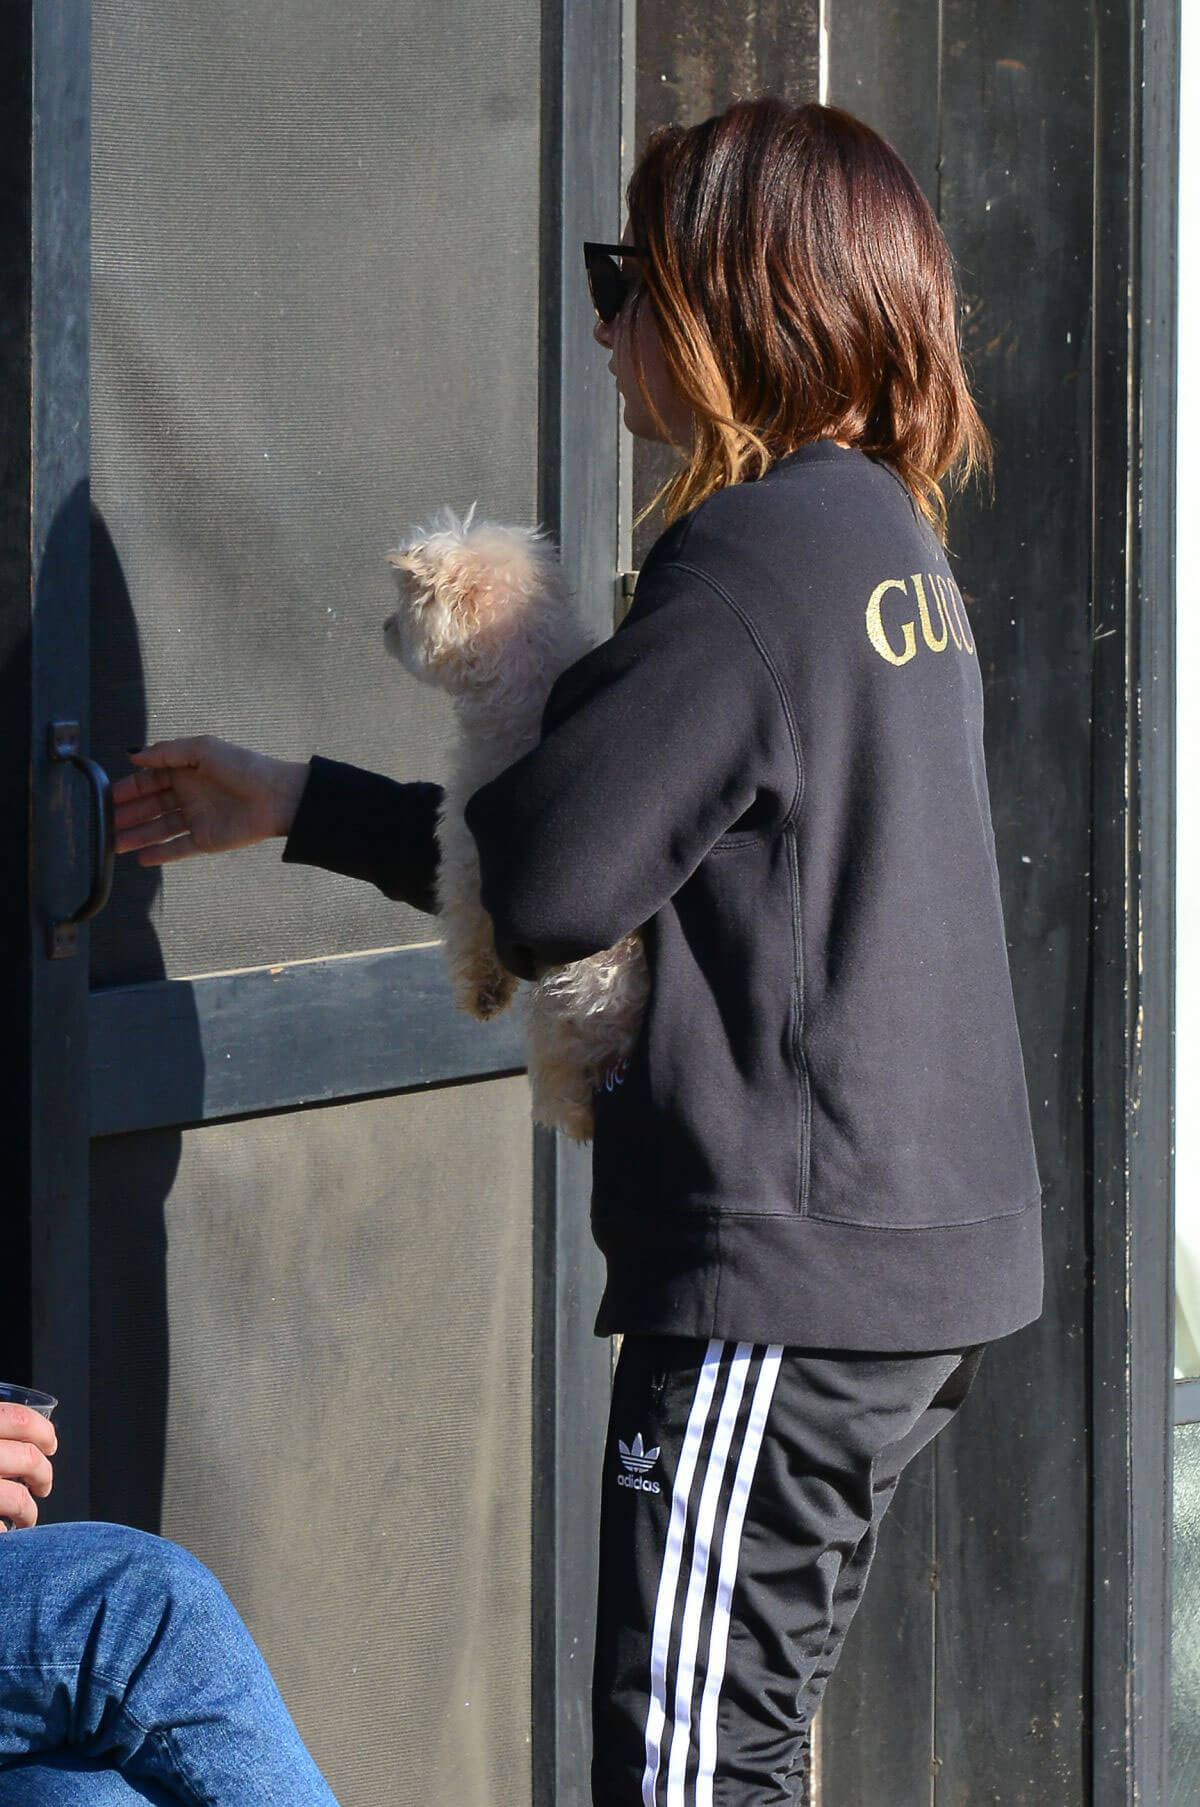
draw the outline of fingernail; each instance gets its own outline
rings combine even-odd
[[[126,749],[127,754],[135,754],[145,750],[140,746],[131,746]]]

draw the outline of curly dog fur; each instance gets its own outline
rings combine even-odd
[[[401,603],[384,626],[388,649],[412,675],[451,694],[459,733],[453,766],[438,815],[439,862],[437,897],[455,1003],[482,1021],[508,1007],[521,982],[498,961],[491,920],[482,905],[476,844],[463,819],[463,806],[474,791],[538,743],[545,699],[557,675],[597,643],[574,610],[553,542],[540,530],[474,519],[475,503],[461,519],[447,506],[386,555],[396,574]],[[525,1031],[533,1118],[581,1142],[592,1139],[594,1090],[611,1081],[635,1039],[651,980],[641,934],[635,929],[613,947],[572,963],[542,969],[531,991]]]

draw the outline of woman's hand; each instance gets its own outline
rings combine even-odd
[[[156,866],[200,853],[224,852],[289,833],[308,774],[308,764],[276,759],[210,736],[162,741],[129,756],[137,770],[113,785],[117,853],[137,851],[140,866]]]
[[[51,1422],[27,1406],[0,1402],[0,1532],[10,1527],[32,1527],[38,1516],[36,1500],[49,1496],[52,1484],[51,1456],[57,1451],[57,1436]]]

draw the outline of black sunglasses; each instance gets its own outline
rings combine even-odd
[[[584,241],[584,254],[589,288],[594,308],[601,321],[608,324],[617,316],[637,278],[624,274],[616,257],[645,255],[645,248],[627,244],[607,244],[594,241]]]

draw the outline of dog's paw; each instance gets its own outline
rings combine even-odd
[[[480,958],[460,977],[459,998],[464,1007],[480,1021],[490,1020],[507,1008],[516,994],[518,979],[498,962]]]
[[[594,1115],[591,1105],[577,1098],[565,1099],[559,1096],[543,1099],[534,1097],[531,1113],[534,1122],[563,1134],[570,1140],[582,1144],[592,1142],[594,1134]]]

